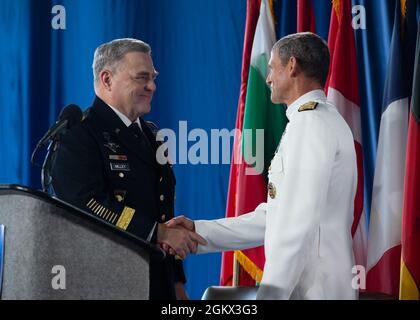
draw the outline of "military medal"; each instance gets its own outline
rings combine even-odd
[[[268,193],[271,199],[274,199],[276,196],[276,189],[275,185],[271,182],[269,182],[268,187]]]
[[[126,155],[109,155],[109,159],[112,160],[127,161],[128,159]]]

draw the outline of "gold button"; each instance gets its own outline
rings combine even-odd
[[[124,173],[120,172],[119,175],[120,178],[123,178],[124,177]]]
[[[160,195],[160,201],[164,201],[164,195],[162,195],[164,194]]]
[[[164,214],[161,216],[161,220],[164,221],[165,221],[166,217],[166,215]]]
[[[164,177],[160,177],[160,180],[158,181],[162,182],[163,178]]]

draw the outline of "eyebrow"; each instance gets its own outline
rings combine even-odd
[[[146,71],[143,71],[136,73],[136,76],[144,76],[142,75],[148,76],[150,73]],[[154,69],[153,76],[155,79],[159,74],[159,72],[155,70]]]

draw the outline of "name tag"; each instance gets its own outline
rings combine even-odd
[[[130,171],[130,168],[128,163],[112,163],[111,161],[110,166],[112,171]]]

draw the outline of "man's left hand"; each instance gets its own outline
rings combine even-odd
[[[175,285],[175,291],[177,300],[189,300],[189,298],[187,292],[186,292],[184,284],[181,282],[176,282]]]

